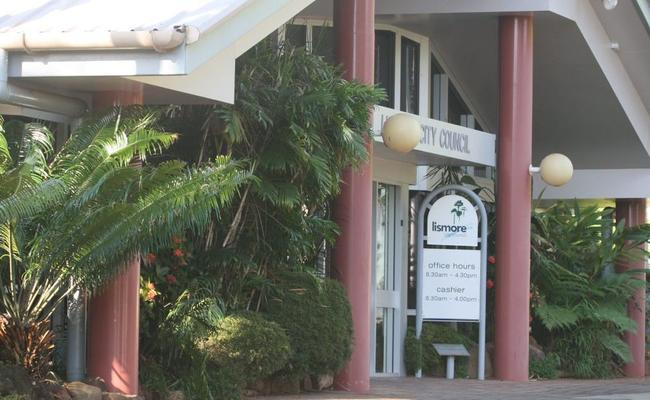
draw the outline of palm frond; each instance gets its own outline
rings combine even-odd
[[[540,319],[546,328],[550,330],[561,328],[569,328],[575,325],[579,321],[579,316],[575,311],[570,308],[556,305],[542,304],[535,308],[535,313]]]
[[[622,362],[627,363],[634,361],[630,350],[627,344],[618,336],[614,334],[604,334],[597,337],[597,340],[606,348],[610,351],[615,354],[620,358]]]

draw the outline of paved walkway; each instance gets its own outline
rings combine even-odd
[[[419,380],[412,378],[382,378],[371,381],[371,392],[366,395],[353,395],[348,393],[334,392],[310,393],[294,396],[257,397],[257,399],[275,400],[279,399],[296,400],[354,400],[361,399],[386,400],[542,400],[650,400],[650,379],[580,380],[565,380],[533,381],[525,383],[515,383],[490,380],[481,382],[476,380],[457,380],[449,381],[444,379],[426,378]]]

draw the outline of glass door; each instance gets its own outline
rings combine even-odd
[[[399,337],[400,317],[399,274],[396,267],[397,220],[398,208],[398,187],[379,182],[374,184],[374,234],[373,241],[374,261],[373,266],[374,304],[371,311],[374,317],[375,325],[371,334],[373,339],[371,369],[376,375],[393,374],[399,373],[399,369],[397,353],[400,349]]]

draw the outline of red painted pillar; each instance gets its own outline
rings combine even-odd
[[[510,15],[500,17],[499,25],[500,31],[500,99],[497,162],[497,228],[496,251],[497,259],[496,282],[496,316],[495,351],[496,377],[503,380],[524,381],[528,378],[529,323],[530,255],[531,181],[528,170],[531,163],[532,143],[533,61],[533,16]]]
[[[369,390],[369,358],[370,312],[372,225],[372,143],[368,141],[369,161],[357,169],[344,171],[342,189],[335,206],[335,218],[341,229],[341,233],[334,249],[334,265],[337,270],[339,279],[346,289],[351,304],[354,329],[354,346],[351,360],[335,379],[335,384],[338,389],[356,392],[365,392]],[[334,25],[336,33],[337,53],[337,60],[343,67],[345,79],[353,79],[370,85],[374,84],[374,0],[334,0]]]
[[[91,299],[89,309],[88,332],[88,376],[93,377],[101,377],[106,383],[108,390],[133,395],[138,394],[139,323],[139,294],[140,262],[138,258],[127,262],[125,270],[112,282]],[[114,91],[97,93],[93,100],[95,110],[116,105],[143,104],[142,86],[136,86],[132,91]]]
[[[627,332],[624,335],[624,339],[630,348],[631,353],[633,357],[633,361],[624,365],[624,372],[625,376],[630,377],[640,378],[645,376],[645,312],[646,314],[645,305],[646,292],[645,287],[637,290],[629,301],[628,306],[628,316],[635,321],[637,325],[637,329],[635,333]],[[625,218],[625,226],[630,227],[646,223],[646,199],[616,199],[616,216],[617,222]],[[622,271],[628,269],[644,269],[646,265],[645,260],[639,260],[625,263],[617,264],[617,270]],[[645,274],[640,274],[637,278],[645,280]]]

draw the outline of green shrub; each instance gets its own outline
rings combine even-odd
[[[277,324],[267,320],[257,313],[244,313],[223,318],[218,324],[215,332],[206,340],[200,343],[200,349],[206,354],[207,358],[221,368],[232,372],[241,377],[243,383],[250,383],[269,376],[285,366],[291,352],[288,338],[283,329]]]
[[[279,324],[287,331],[293,351],[287,367],[280,373],[290,376],[318,375],[337,372],[342,368],[351,355],[352,343],[352,322],[350,306],[343,288],[338,282],[328,279],[321,280],[305,272],[287,272],[277,278],[279,291],[278,297],[269,301],[267,308],[269,318]]]
[[[540,379],[555,379],[559,377],[560,357],[554,353],[549,353],[542,359],[532,354],[530,355],[529,362],[529,374],[531,378]]]
[[[629,271],[625,273],[615,273],[611,266],[616,262],[642,260],[645,254],[637,248],[650,238],[650,225],[643,225],[633,228],[626,228],[623,220],[613,221],[612,209],[602,209],[595,207],[580,207],[578,203],[559,202],[544,210],[537,210],[533,213],[531,236],[531,263],[532,303],[535,318],[532,325],[532,335],[547,351],[560,355],[562,370],[577,378],[601,378],[617,375],[621,365],[632,360],[630,349],[620,337],[626,332],[634,332],[637,324],[627,316],[628,300],[635,291],[645,286],[645,281],[639,278],[639,271]]]
[[[436,323],[424,323],[420,339],[416,338],[415,328],[411,327],[408,328],[405,340],[405,361],[407,373],[413,375],[420,367],[424,375],[431,375],[442,372],[444,367],[444,362],[443,358],[439,356],[433,347],[433,343],[463,344],[469,349],[473,344],[469,338],[449,326]],[[467,358],[463,357],[456,360],[456,366],[455,373],[456,377],[465,377],[467,374]]]

